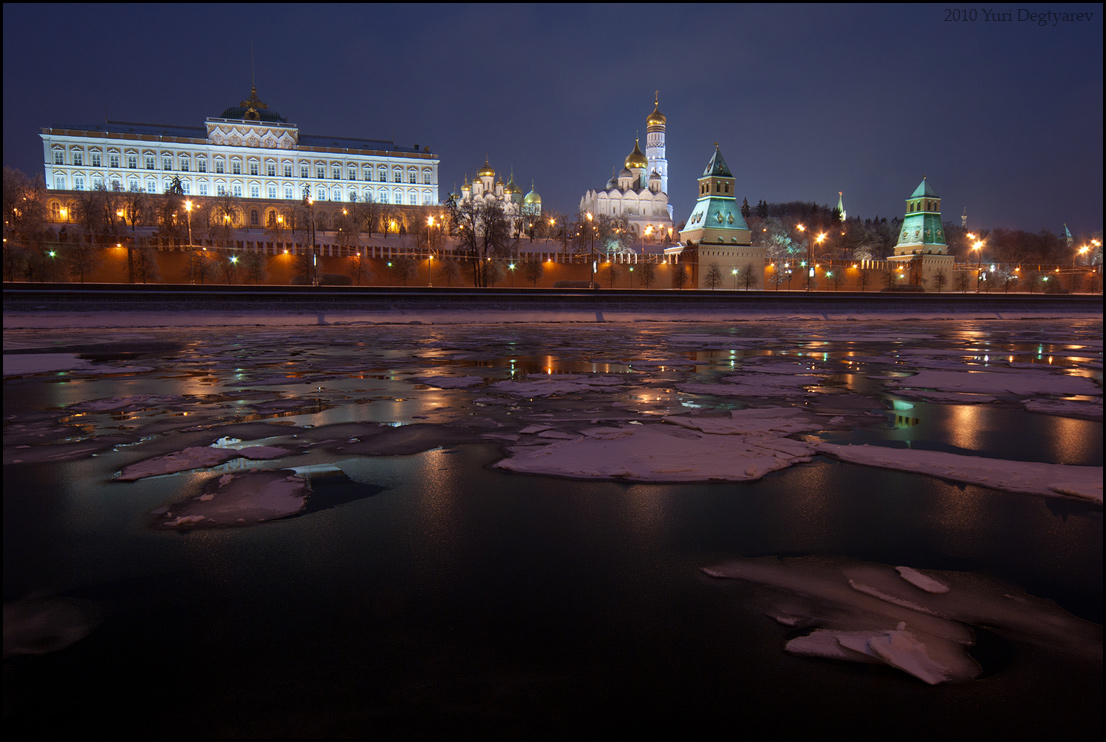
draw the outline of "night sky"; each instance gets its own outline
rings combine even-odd
[[[259,97],[306,134],[369,137],[428,147],[441,158],[440,198],[488,162],[528,191],[532,179],[547,208],[574,215],[585,191],[602,186],[644,133],[656,89],[668,124],[669,193],[677,223],[687,218],[697,195],[697,179],[718,143],[737,180],[737,196],[754,203],[800,200],[834,205],[841,190],[849,215],[897,217],[924,174],[943,201],[944,218],[955,221],[967,206],[970,227],[1059,231],[1065,222],[1077,236],[1101,229],[1103,194],[1103,49],[1102,5],[1022,5],[1029,12],[1090,12],[1093,20],[1043,25],[1018,19],[1020,6],[973,6],[975,21],[950,21],[944,6],[501,5],[83,5],[4,5],[4,164],[35,175],[43,172],[39,128],[119,121],[196,126],[249,96],[251,42]],[[985,21],[983,10],[1013,13],[1014,21]]]

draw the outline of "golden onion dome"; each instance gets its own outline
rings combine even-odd
[[[659,102],[655,106],[654,110],[647,118],[647,127],[664,127],[666,124],[666,117],[659,110]]]
[[[525,195],[523,202],[526,205],[541,205],[541,198],[539,194],[534,191],[533,182],[530,192]]]
[[[494,169],[491,168],[486,158],[484,167],[479,170],[477,174],[478,177],[494,177],[495,173]]]
[[[639,142],[636,138],[634,150],[627,157],[624,164],[627,169],[645,169],[648,165],[648,161],[644,154],[640,150]]]

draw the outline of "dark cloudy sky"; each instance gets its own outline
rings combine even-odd
[[[441,197],[488,160],[528,189],[532,178],[547,207],[574,214],[584,191],[603,185],[643,131],[656,89],[668,121],[669,191],[678,222],[687,217],[696,195],[696,181],[718,141],[748,202],[801,200],[835,204],[841,190],[849,214],[896,216],[924,173],[943,200],[945,219],[955,219],[967,206],[970,226],[1058,230],[1065,221],[1076,234],[1101,229],[1103,193],[1103,30],[1101,5],[1022,5],[1029,12],[1094,13],[1091,20],[1039,24],[1018,19],[1019,6],[975,6],[976,20],[953,21],[943,6],[517,5],[12,5],[4,5],[4,164],[35,174],[43,171],[39,127],[87,124],[111,120],[196,126],[249,96],[251,42],[259,97],[306,133],[390,139],[429,147],[441,157]],[[985,21],[983,9],[1014,13],[1013,21]]]

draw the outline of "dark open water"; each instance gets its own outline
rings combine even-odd
[[[137,353],[148,332],[110,361],[155,369],[106,377],[40,376],[5,380],[4,601],[39,592],[87,600],[103,614],[89,636],[58,652],[7,659],[4,666],[4,728],[25,734],[133,737],[568,736],[675,734],[852,737],[1098,737],[1102,731],[1101,645],[1084,658],[979,632],[976,653],[985,677],[965,684],[930,687],[896,670],[790,656],[782,650],[792,631],[764,617],[744,583],[708,579],[699,569],[733,557],[814,555],[980,573],[1005,581],[1097,624],[1102,622],[1102,506],[995,491],[819,458],[749,483],[665,484],[590,482],[512,474],[487,467],[503,455],[491,444],[451,445],[415,455],[325,459],[342,467],[352,480],[315,478],[313,508],[298,517],[253,527],[179,533],[152,529],[152,510],[172,502],[207,475],[183,474],[124,484],[109,481],[122,465],[148,456],[140,444],[70,461],[10,465],[9,426],[36,416],[54,422],[74,400],[145,394],[226,393],[236,375],[256,371],[273,339],[209,330],[174,352]],[[839,438],[1101,466],[1101,423],[1029,414],[1016,405],[952,406],[917,403],[907,425],[893,418]],[[421,390],[402,375],[431,368],[416,329],[398,328],[373,342],[371,370],[328,385],[289,422],[404,421],[450,404],[508,418],[512,410],[476,405],[478,394]],[[503,375],[510,363],[584,363],[561,330],[531,327],[516,339],[530,345],[451,364]],[[176,432],[153,434],[180,412],[147,410],[68,421],[106,433],[137,433],[172,451]],[[347,329],[303,341],[296,353],[320,373],[357,355]],[[625,353],[605,342],[602,361],[645,353],[675,329],[623,328]],[[434,347],[478,347],[479,331],[434,328]],[[959,347],[965,336],[937,323],[925,347]],[[685,373],[700,378],[726,372],[713,350]],[[1102,333],[1100,325],[1050,328],[1072,341]],[[214,430],[235,420],[220,401],[217,412],[196,413]],[[992,323],[977,329],[1013,348],[1007,325]],[[755,328],[759,337],[775,331],[788,348],[803,348],[778,328]],[[302,401],[302,386],[282,389]]]

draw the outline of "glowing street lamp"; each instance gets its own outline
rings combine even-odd
[[[187,199],[184,205],[187,214],[188,236],[190,279],[190,284],[195,284],[195,275],[193,263],[194,249],[192,242],[191,223],[191,214],[193,207],[193,203]]]
[[[594,258],[594,234],[592,222],[594,217],[590,212],[586,212],[586,218],[588,222],[589,243],[590,275],[589,288],[594,288],[594,277],[596,269],[596,262]]]
[[[1077,255],[1082,255],[1090,249],[1090,246],[1085,245],[1079,249],[1076,254],[1073,254],[1072,272],[1071,293],[1074,294],[1076,290],[1076,259]]]
[[[311,261],[311,277],[313,286],[318,286],[317,258],[316,235],[316,227],[313,207],[314,201],[310,195],[306,185],[304,188],[304,202],[308,209],[311,221],[311,238],[312,242]]]
[[[816,264],[813,259],[813,254],[812,252],[809,268],[810,285],[813,285],[816,280]],[[815,245],[820,246],[827,236],[827,234],[823,232],[818,235],[814,242]]]
[[[981,289],[981,260],[983,241],[976,238],[972,233],[967,236],[977,240],[971,249],[977,251],[977,283],[976,292],[979,293]]]

